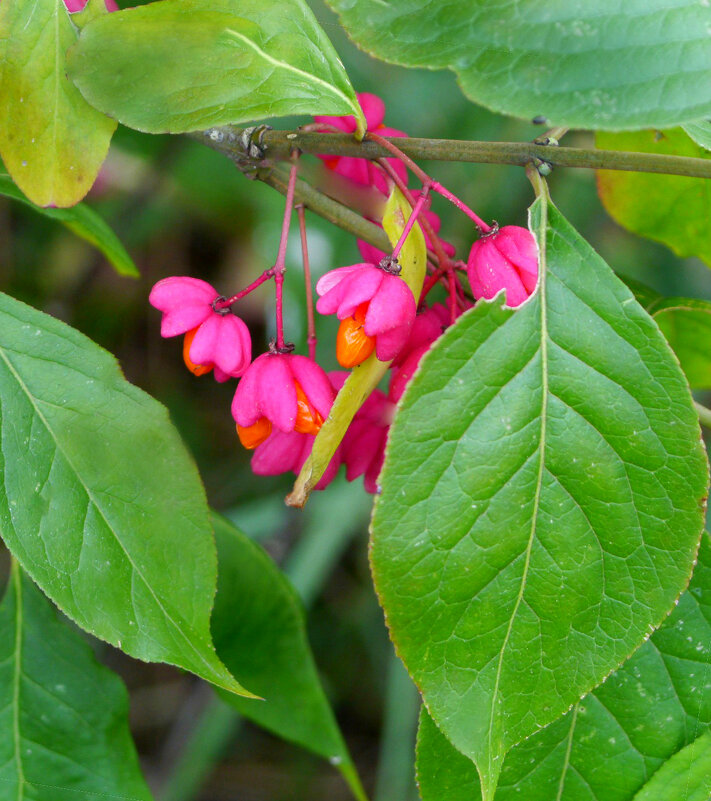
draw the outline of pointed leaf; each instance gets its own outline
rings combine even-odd
[[[80,203],[68,209],[44,208],[36,205],[27,198],[7,175],[0,174],[0,194],[24,203],[45,216],[63,223],[67,228],[102,252],[120,275],[135,277],[139,276],[139,272],[135,264],[114,232],[97,212],[88,206]]]
[[[0,155],[13,179],[30,200],[40,206],[70,206],[78,202],[91,187],[107,152],[116,123],[90,106],[66,76],[65,53],[78,36],[62,0],[4,0],[0,5]]]
[[[505,754],[511,747],[561,715],[635,650],[664,617],[688,581],[700,536],[708,474],[696,416],[685,378],[657,327],[615,275],[543,196],[531,207],[531,222],[541,253],[542,277],[535,295],[515,311],[503,306],[501,298],[479,303],[442,336],[428,354],[405,395],[393,425],[372,526],[372,565],[376,584],[397,649],[437,723],[458,749],[476,761],[489,801]]]
[[[692,389],[711,389],[711,302],[695,298],[665,297],[638,282],[626,280],[638,300],[657,323],[679,360]]]
[[[151,795],[142,777],[128,727],[128,696],[119,678],[97,662],[88,643],[74,630],[61,621],[45,598],[15,563],[4,599],[0,605],[0,796],[4,799],[42,801],[74,801],[78,798],[105,797],[150,801]]]
[[[254,543],[224,518],[213,512],[212,521],[217,542],[219,571],[218,588],[211,626],[217,653],[227,667],[265,700],[246,699],[224,693],[224,699],[247,717],[276,734],[303,746],[336,764],[350,761],[349,754],[321,685],[307,638],[304,612],[299,599],[288,580],[261,547]]]
[[[523,798],[533,801],[629,801],[671,757],[708,730],[711,719],[711,540],[704,534],[694,577],[673,613],[642,647],[600,686],[564,716],[514,748],[506,758],[495,801],[512,801]],[[477,801],[482,798],[475,765],[451,745],[424,710],[421,715],[417,754],[418,778],[423,801]]]
[[[682,257],[696,256],[711,266],[711,232],[708,221],[711,211],[711,187],[706,179],[615,171],[598,171],[599,195],[608,213],[622,226],[633,233],[660,242]],[[597,134],[596,141],[597,147],[613,150],[625,150],[711,159],[711,154],[696,144],[680,129],[660,132],[650,131],[616,134]]]
[[[78,45],[69,53],[69,74],[89,102],[126,125],[144,131],[177,133],[208,128],[212,126],[297,114],[353,114],[364,131],[364,117],[344,69],[328,38],[303,0],[261,0],[258,4],[241,0],[166,0],[110,14],[91,22],[82,30]]]
[[[707,150],[711,150],[711,121],[707,120],[700,120],[682,126],[685,132],[700,146]]]
[[[634,801],[708,801],[711,796],[711,733],[707,732],[690,745],[673,756],[654,776],[635,797]]]
[[[461,88],[470,99],[493,110],[530,119],[541,115],[551,124],[570,127],[614,130],[650,127],[666,127],[710,114],[711,85],[706,78],[711,67],[711,8],[696,0],[646,0],[642,3],[621,3],[617,0],[596,0],[592,2],[542,2],[538,0],[514,0],[493,4],[488,0],[455,3],[438,0],[357,0],[327,0],[352,38],[366,51],[386,61],[412,67],[449,68],[457,74]]]
[[[177,665],[234,692],[245,692],[217,658],[209,633],[209,620],[216,583],[216,559],[205,496],[193,463],[162,406],[123,378],[112,356],[72,328],[5,295],[0,295],[0,535],[23,567],[54,602],[81,627],[138,658]]]

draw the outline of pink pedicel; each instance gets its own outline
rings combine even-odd
[[[477,240],[472,246],[467,265],[467,272],[474,297],[490,299],[502,290],[506,289],[506,306],[517,307],[527,299],[535,290],[538,279],[538,254],[535,240],[531,232],[521,226],[505,226]]]
[[[163,313],[161,324],[161,335],[167,338],[185,334],[189,335],[186,357],[187,366],[198,374],[214,369],[215,377],[219,382],[243,375],[251,361],[251,338],[246,324],[228,309],[215,310],[214,305],[221,297],[211,285],[203,280],[185,276],[163,278],[154,286],[149,296],[149,302]]]
[[[324,156],[319,156],[328,169],[360,185],[371,186],[386,195],[390,192],[389,181],[380,169],[368,159],[342,156]],[[408,135],[401,131],[387,127],[383,124],[385,112],[384,102],[378,96],[368,93],[360,93],[357,97],[365,116],[368,131],[376,131],[384,137],[404,137]],[[357,124],[354,115],[340,116],[322,116],[314,116],[315,121],[347,133],[352,134],[356,132]],[[407,168],[397,159],[387,159],[403,182],[407,183]]]
[[[318,312],[325,315],[335,313],[340,321],[354,316],[359,306],[367,304],[363,328],[365,335],[375,338],[375,350],[377,358],[382,361],[389,361],[396,356],[407,340],[415,318],[416,308],[415,300],[407,284],[399,277],[371,264],[361,263],[328,271],[317,283],[316,292],[320,296],[316,306]]]
[[[380,250],[373,245],[363,240],[357,240],[357,247],[364,261],[377,264],[388,254]],[[435,213],[425,209],[422,213],[436,235],[440,231],[441,223],[439,216]],[[444,240],[439,239],[445,254],[451,258],[455,255],[456,251],[455,247],[450,243]],[[426,247],[430,250],[434,250],[433,245],[428,234],[424,232]],[[415,199],[419,192],[413,192],[413,199]],[[383,227],[379,221],[372,221],[377,225]]]
[[[356,413],[341,444],[340,458],[346,469],[346,479],[352,481],[363,475],[365,491],[375,494],[379,491],[377,482],[383,463],[388,433],[394,409],[394,405],[382,391],[375,389]],[[329,377],[335,389],[340,390],[349,374],[342,372],[330,372]]]

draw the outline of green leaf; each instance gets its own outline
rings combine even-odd
[[[635,797],[634,801],[708,801],[711,796],[711,733],[708,732],[673,757],[663,766]]]
[[[40,206],[70,206],[78,202],[92,186],[107,152],[116,123],[90,106],[66,77],[65,52],[76,40],[77,34],[62,0],[4,0],[0,6],[0,155],[15,182],[32,202]]]
[[[9,176],[0,173],[0,194],[24,203],[43,215],[61,222],[71,231],[101,251],[120,275],[136,277],[140,274],[135,264],[114,232],[95,210],[83,204],[78,204],[68,209],[44,208],[32,203],[18,188]]]
[[[355,367],[338,393],[328,417],[315,439],[311,453],[303,465],[292,490],[286,499],[287,505],[302,507],[327,468],[356,413],[377,386],[389,368],[391,362],[381,362],[374,353],[363,362]],[[419,224],[415,222],[402,247],[398,259],[401,269],[400,277],[406,282],[415,298],[419,298],[423,286],[427,263],[425,239]],[[382,223],[393,248],[398,241],[410,216],[412,209],[400,190],[394,187],[385,206]]]
[[[89,103],[127,125],[142,131],[178,133],[208,128],[212,126],[298,114],[355,114],[362,134],[365,122],[344,67],[304,0],[262,0],[257,4],[243,0],[164,0],[110,14],[89,23],[82,31],[78,43],[69,54],[69,74]]]
[[[211,625],[217,652],[226,666],[265,700],[261,702],[224,693],[224,699],[247,717],[276,734],[305,747],[336,764],[350,763],[348,752],[320,683],[308,641],[302,605],[291,584],[261,547],[253,542],[224,518],[214,513],[212,519],[217,543],[219,568],[218,589]]]
[[[693,742],[711,724],[711,540],[705,534],[692,581],[671,616],[628,661],[566,715],[515,747],[506,759],[495,801],[512,801],[523,798],[532,801],[629,801],[672,756]],[[475,765],[451,745],[423,709],[418,737],[417,766],[422,801],[478,801],[481,797]]]
[[[0,798],[40,801],[68,801],[95,796],[150,801],[151,795],[142,777],[128,727],[128,695],[119,678],[97,662],[88,643],[76,632],[59,619],[48,602],[15,563],[4,599],[0,605]]]
[[[464,4],[445,0],[400,0],[391,3],[380,0],[328,0],[351,37],[366,51],[386,61],[412,67],[449,68],[457,74],[461,88],[470,99],[496,111],[526,118],[543,116],[553,125],[610,130],[669,126],[708,115],[711,108],[711,85],[706,77],[711,69],[710,8],[695,0],[652,0],[642,3],[621,3],[617,0],[597,0],[593,3],[531,0],[514,0],[492,4],[491,0],[470,0]]]
[[[711,302],[695,298],[665,297],[638,282],[625,279],[640,303],[655,320],[678,358],[691,387],[695,389],[711,389]]]
[[[622,226],[633,233],[662,243],[681,257],[696,256],[711,266],[711,232],[708,221],[711,211],[711,187],[706,179],[615,171],[598,171],[599,195],[608,213]],[[597,134],[596,143],[601,149],[624,150],[671,155],[711,158],[711,154],[696,144],[680,129],[661,132],[648,131],[616,134]]]
[[[5,295],[0,295],[0,535],[23,567],[49,597],[81,627],[138,658],[175,664],[233,692],[245,692],[216,656],[208,629],[216,582],[216,556],[204,493],[193,463],[162,406],[123,378],[113,357],[72,328]]]
[[[421,691],[432,716],[456,747],[475,761],[483,779],[487,801],[492,798],[504,755],[511,747],[561,715],[626,658],[662,620],[688,582],[702,527],[708,468],[687,383],[658,328],[617,277],[543,195],[531,208],[531,224],[539,245],[542,273],[537,292],[516,311],[503,306],[501,298],[479,303],[444,334],[428,354],[405,395],[393,425],[373,519],[371,558],[375,582],[398,652]]]
[[[711,121],[707,120],[700,120],[682,126],[685,132],[700,146],[707,150],[711,150]]]

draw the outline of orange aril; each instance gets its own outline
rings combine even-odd
[[[266,417],[260,417],[254,424],[245,427],[238,425],[236,426],[239,439],[244,448],[249,450],[253,450],[265,441],[269,437],[272,428],[271,423]]]
[[[358,306],[353,316],[342,321],[337,334],[336,345],[336,356],[340,365],[349,369],[360,364],[368,358],[375,349],[375,338],[364,334],[364,322],[368,306],[367,302]]]
[[[323,423],[323,419],[310,403],[298,382],[294,382],[297,396],[297,413],[294,430],[299,433],[316,435],[320,429]]]
[[[190,358],[189,351],[198,328],[196,327],[185,334],[183,349],[183,358],[187,367],[194,375],[199,376],[203,375],[209,372],[213,369],[213,365],[203,365],[195,364]]]

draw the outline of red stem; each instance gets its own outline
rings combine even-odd
[[[483,233],[488,233],[492,228],[487,224],[457,197],[439,183],[431,179],[418,165],[391,142],[375,133],[369,132],[364,136],[392,152],[394,156],[404,163],[420,180],[425,185],[429,184],[433,191],[437,192],[451,202],[474,221],[477,227],[481,229]]]
[[[276,327],[277,331],[276,346],[278,352],[284,348],[283,320],[283,286],[285,267],[285,260],[294,196],[298,163],[295,159],[290,170],[286,196],[285,209],[277,258],[273,269],[275,281],[276,299]]]
[[[493,229],[486,223],[472,210],[456,196],[435,180],[432,184],[432,189],[454,204],[460,210],[473,220],[479,229],[486,234]]]
[[[424,185],[421,193],[410,214],[403,230],[392,254],[392,259],[397,259],[402,248],[425,204],[429,193],[429,185]]]
[[[450,260],[443,248],[440,240],[425,217],[423,216],[420,221],[420,225],[431,242],[438,260],[441,266],[448,264]],[[385,170],[411,206],[414,208],[415,204],[414,198],[407,187],[403,182],[400,177],[386,159],[380,159],[377,163]]]
[[[302,258],[304,274],[306,300],[308,332],[307,342],[309,355],[310,360],[315,361],[317,340],[315,329],[313,297],[307,239],[305,221],[305,212],[303,204],[298,204],[296,208],[298,216],[302,251]]]
[[[259,277],[245,288],[231,297],[215,302],[214,307],[216,311],[218,310],[227,308],[250,293],[275,275],[274,269],[268,269],[262,273]]]

